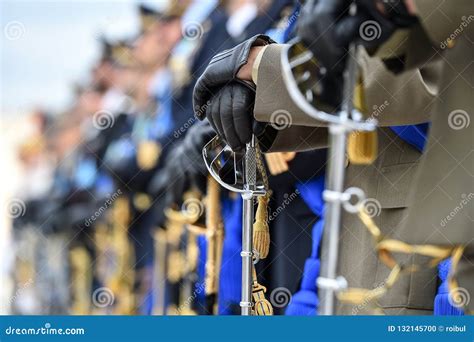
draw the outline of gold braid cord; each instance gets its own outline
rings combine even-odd
[[[381,308],[376,305],[376,301],[385,295],[399,279],[404,274],[418,271],[423,267],[435,267],[439,262],[453,255],[453,260],[452,269],[454,270],[456,265],[455,257],[460,257],[462,253],[463,247],[446,247],[430,245],[411,245],[402,241],[385,237],[362,205],[360,205],[357,215],[373,238],[374,243],[379,259],[392,270],[391,271],[382,286],[372,289],[350,288],[337,293],[337,298],[344,303],[356,305],[367,305],[372,304],[376,313],[381,313]],[[348,138],[347,152],[350,162],[354,164],[370,164],[377,158],[377,135],[376,131],[370,132],[360,132],[356,131],[351,133]],[[406,265],[398,263],[393,254],[394,253],[425,256],[431,259],[426,265]],[[354,106],[364,113],[367,113],[363,83],[361,78],[354,90]],[[450,285],[456,285],[450,274]]]
[[[337,299],[343,303],[355,305],[373,305],[375,313],[382,313],[381,309],[375,302],[385,295],[393,286],[398,281],[402,274],[415,272],[419,270],[423,267],[435,267],[439,262],[453,255],[453,263],[452,268],[454,269],[456,265],[455,261],[459,259],[464,247],[459,246],[451,247],[446,247],[430,245],[411,245],[402,241],[384,237],[381,231],[362,205],[359,208],[358,216],[373,238],[374,244],[380,260],[391,269],[391,271],[382,286],[372,289],[350,288],[337,293]],[[425,265],[405,265],[398,263],[393,254],[396,253],[425,256],[432,259]],[[454,281],[450,280],[451,284]]]

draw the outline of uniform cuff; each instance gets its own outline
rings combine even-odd
[[[257,85],[258,73],[258,71],[262,57],[268,45],[263,47],[262,47],[257,56],[254,62],[252,69],[252,79],[255,84],[256,85]]]

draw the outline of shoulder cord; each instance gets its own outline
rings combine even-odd
[[[342,291],[337,294],[338,300],[344,303],[356,305],[372,305],[374,312],[381,313],[381,309],[375,302],[386,294],[391,287],[398,281],[402,274],[411,273],[415,272],[425,267],[435,267],[443,260],[449,257],[453,256],[453,263],[450,275],[450,288],[456,288],[456,282],[452,276],[459,260],[464,250],[464,246],[444,247],[432,245],[411,245],[402,241],[388,238],[383,236],[381,231],[370,216],[366,211],[362,204],[357,215],[373,238],[376,251],[380,260],[392,270],[381,286],[374,289],[350,288]],[[425,256],[431,258],[427,264],[414,265],[399,264],[393,254],[396,253]]]

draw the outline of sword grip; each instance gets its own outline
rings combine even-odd
[[[257,175],[256,157],[255,136],[252,136],[251,142],[247,143],[246,147],[245,158],[245,176],[244,174],[245,180],[245,184],[246,190],[252,191],[256,189]]]
[[[246,145],[246,148],[244,160],[244,188],[246,192],[242,194],[244,202],[243,205],[242,250],[241,254],[242,260],[242,288],[241,303],[240,303],[242,315],[251,315],[253,303],[252,300],[252,285],[253,279],[252,275],[253,263],[253,232],[254,210],[254,196],[253,192],[256,187],[256,173],[257,171],[256,160],[255,137],[253,135],[251,142]]]

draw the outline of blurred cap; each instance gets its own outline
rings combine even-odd
[[[99,37],[99,41],[101,46],[101,56],[100,58],[101,62],[109,61],[111,58],[112,54],[112,50],[113,46],[111,42],[103,35],[102,35]]]
[[[133,56],[132,47],[132,43],[127,40],[122,40],[117,42],[112,46],[111,51],[111,60],[114,65],[118,67],[131,67],[135,66],[135,60]]]
[[[157,7],[158,6],[153,6],[153,3],[141,3],[139,6],[140,21],[141,29],[142,32],[148,31],[153,24],[157,21],[160,20],[163,15],[163,13],[162,9]]]
[[[132,43],[133,39],[125,39],[117,41],[109,41],[106,37],[102,35],[99,39],[101,44],[101,51],[102,49],[100,60],[102,62],[109,62],[113,64],[118,67],[130,67],[134,65],[134,61],[132,51]]]
[[[167,2],[161,1],[152,1],[142,2],[139,6],[141,29],[142,32],[146,32],[156,21],[160,21],[164,22],[173,20],[182,17],[184,13],[189,6],[192,0],[172,0]]]

